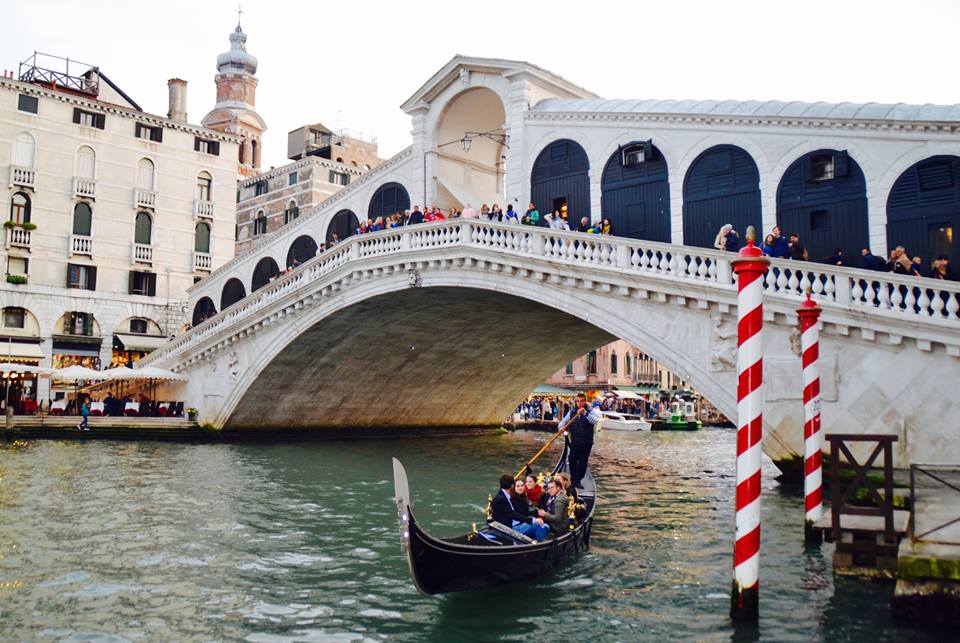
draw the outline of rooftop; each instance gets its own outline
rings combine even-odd
[[[573,112],[659,114],[673,114],[715,116],[784,118],[803,118],[904,121],[960,121],[960,105],[914,105],[902,103],[860,103],[846,102],[838,103],[818,102],[812,103],[792,101],[679,100],[583,99],[546,99],[534,106],[532,112],[550,113]]]

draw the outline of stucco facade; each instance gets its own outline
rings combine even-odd
[[[0,80],[0,183],[4,191],[4,243],[0,257],[7,279],[0,283],[0,303],[4,309],[19,308],[26,312],[9,316],[13,325],[0,328],[0,337],[16,343],[23,359],[47,366],[82,360],[106,367],[111,364],[115,335],[122,334],[141,351],[182,328],[186,291],[198,279],[233,257],[237,137],[145,112],[122,95],[105,91],[100,96],[6,78]],[[91,315],[75,317],[73,329],[65,316],[76,312]],[[196,150],[201,140],[206,151]]]

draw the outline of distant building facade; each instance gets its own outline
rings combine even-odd
[[[333,132],[319,123],[298,128],[288,133],[288,156],[294,162],[256,175],[240,181],[237,194],[236,254],[240,254],[250,248],[257,239],[277,230],[298,218],[301,213],[319,204],[383,161],[377,155],[376,139],[367,140],[343,131]]]
[[[615,387],[640,386],[666,390],[683,389],[689,387],[685,380],[637,348],[622,340],[616,340],[572,361],[549,378],[544,384],[578,390],[608,390]]]
[[[232,258],[238,136],[187,123],[185,82],[175,79],[169,83],[171,109],[167,117],[147,113],[94,66],[75,74],[78,62],[63,70],[64,60],[34,56],[20,66],[18,77],[8,74],[0,80],[0,185],[3,189],[4,227],[0,261],[5,277],[0,283],[0,329],[1,361],[11,360],[55,368],[77,363],[92,367],[105,367],[136,360],[183,326],[186,291],[195,281]],[[19,381],[12,400],[23,396],[44,399],[47,394],[47,379]]]

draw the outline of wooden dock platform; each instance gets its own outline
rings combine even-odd
[[[205,441],[211,439],[211,434],[204,430],[196,423],[183,418],[130,417],[89,417],[89,431],[78,431],[76,427],[81,419],[76,416],[59,416],[37,415],[35,416],[15,416],[12,430],[4,428],[4,434],[7,440],[24,439],[67,439],[72,440],[95,439],[137,440]]]

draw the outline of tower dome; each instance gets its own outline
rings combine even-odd
[[[242,31],[239,22],[236,28],[229,36],[231,44],[230,50],[218,56],[217,61],[217,68],[220,73],[240,72],[244,72],[252,75],[256,73],[258,63],[257,58],[247,52],[245,46],[247,35]]]

